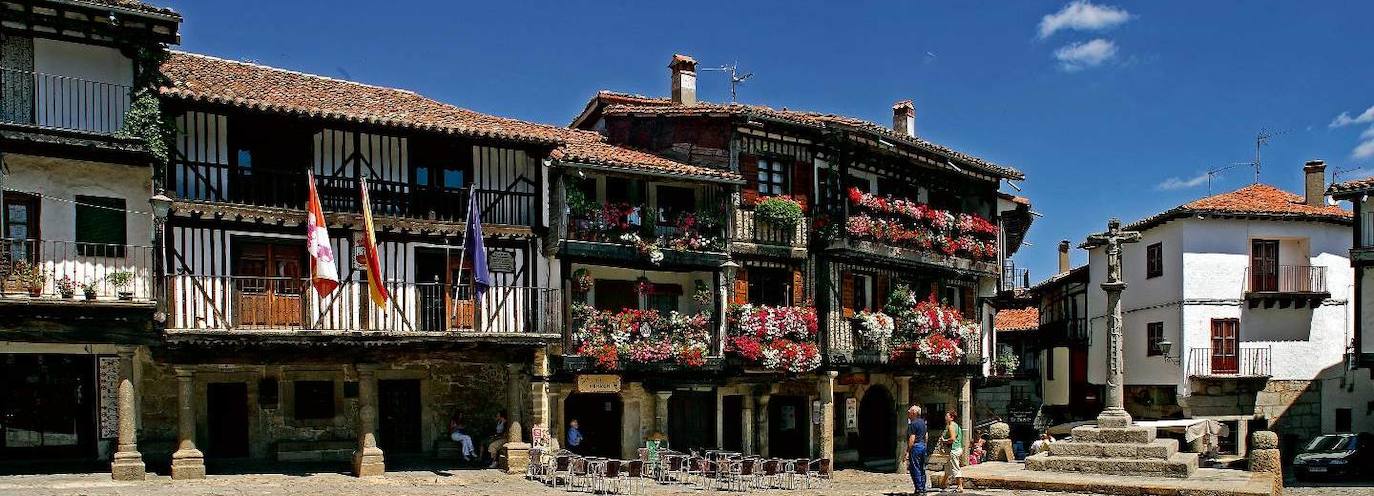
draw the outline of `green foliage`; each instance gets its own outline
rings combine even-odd
[[[600,208],[595,202],[591,200],[583,190],[583,185],[575,181],[569,183],[566,189],[567,206],[571,215],[576,218],[584,218],[590,213]]]
[[[168,116],[163,115],[158,96],[158,88],[171,82],[160,71],[161,65],[169,55],[163,46],[140,48],[135,57],[135,72],[131,106],[125,116],[122,128],[115,134],[120,137],[141,140],[154,158],[156,166],[161,169],[166,167],[170,160],[170,152],[175,135],[175,122]]]
[[[768,197],[758,202],[755,207],[755,215],[757,220],[765,222],[779,228],[788,229],[794,229],[804,221],[804,212],[799,202],[786,197]]]
[[[107,282],[116,288],[122,290],[128,287],[133,280],[134,276],[133,272],[123,271],[109,273],[106,277]]]

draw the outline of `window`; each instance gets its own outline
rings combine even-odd
[[[297,420],[311,420],[332,419],[335,415],[334,386],[333,381],[294,381],[294,415]]]
[[[665,315],[671,312],[678,311],[680,299],[683,293],[683,289],[681,285],[673,284],[654,284],[652,291],[648,296],[648,309],[656,310]]]
[[[1147,324],[1147,356],[1158,356],[1164,354],[1159,344],[1164,341],[1163,331],[1163,322],[1151,322]]]
[[[642,205],[641,196],[642,183],[637,180],[627,178],[615,177],[606,177],[606,183],[605,194],[607,203],[624,203],[634,206],[638,206]]]
[[[760,159],[758,163],[758,175],[757,186],[758,190],[761,195],[781,195],[789,192],[789,184],[788,169],[781,161],[775,160]]]
[[[628,309],[639,309],[638,294],[635,281],[620,280],[596,279],[594,285],[594,307],[599,310],[618,311]]]
[[[855,311],[870,311],[874,309],[872,299],[872,285],[873,279],[871,275],[858,274],[854,274],[854,299]]]
[[[74,198],[77,204],[75,215],[75,236],[79,254],[83,256],[123,257],[127,239],[126,208],[125,199],[78,195]]]
[[[658,217],[657,221],[659,225],[676,225],[676,221],[682,214],[696,210],[696,204],[694,191],[688,188],[665,186],[657,186],[656,190],[657,196],[656,200]]]
[[[1051,381],[1055,380],[1055,354],[1056,348],[1049,348],[1045,350],[1045,379]]]
[[[791,271],[782,269],[749,267],[748,297],[750,303],[777,306],[786,306],[791,304],[791,299],[793,283]]]
[[[8,244],[9,255],[12,261],[25,260],[32,261],[38,251],[30,243],[18,242],[18,240],[40,240],[39,221],[39,208],[40,204],[36,196],[10,191],[4,191],[3,223],[3,232],[0,232],[0,237],[15,241]]]
[[[1155,243],[1147,246],[1147,278],[1155,278],[1163,275],[1162,243]]]

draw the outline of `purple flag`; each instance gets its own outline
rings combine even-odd
[[[469,211],[465,244],[472,255],[473,289],[476,297],[480,298],[491,284],[487,263],[487,259],[482,232],[480,216],[480,210],[475,189],[470,191]]]

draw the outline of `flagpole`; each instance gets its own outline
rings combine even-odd
[[[457,306],[457,291],[462,285],[461,275],[463,270],[470,229],[467,225],[471,220],[471,216],[469,211],[469,215],[465,218],[463,238],[460,250],[460,256],[457,274],[457,279],[454,283],[455,288],[454,301],[455,313]],[[469,196],[468,209],[473,208],[473,189],[470,185],[468,189]],[[474,301],[474,325],[475,327],[477,316],[476,305]]]

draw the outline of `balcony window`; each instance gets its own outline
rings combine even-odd
[[[774,306],[788,306],[792,304],[791,297],[793,290],[793,280],[792,273],[788,270],[772,268],[758,268],[750,267],[749,272],[748,297],[749,303]]]
[[[674,226],[682,214],[695,211],[696,207],[695,193],[692,189],[679,187],[660,185],[656,187],[657,201],[658,224],[664,226]]]
[[[617,311],[639,308],[638,294],[635,281],[623,280],[597,279],[594,285],[594,307],[599,310]]]
[[[111,257],[123,257],[127,241],[126,204],[124,199],[78,195],[75,198],[77,204],[75,214],[75,239],[77,243],[78,253],[84,256]]]
[[[648,309],[655,310],[665,315],[679,310],[679,304],[683,291],[682,286],[675,284],[652,284],[652,291],[647,297]]]
[[[1162,243],[1155,243],[1147,246],[1147,261],[1146,274],[1147,278],[1153,278],[1163,276],[1163,264]]]
[[[757,184],[758,192],[762,195],[781,195],[789,192],[789,169],[782,161],[762,159],[758,163],[758,171]]]
[[[40,239],[39,222],[39,210],[41,205],[38,196],[9,191],[4,191],[4,228],[3,237],[15,241]],[[33,254],[30,250],[28,243],[16,242],[10,244],[9,255],[12,261],[23,260],[32,261]]]
[[[1147,324],[1147,356],[1159,356],[1163,354],[1159,344],[1164,341],[1163,332],[1163,322],[1151,322]]]

